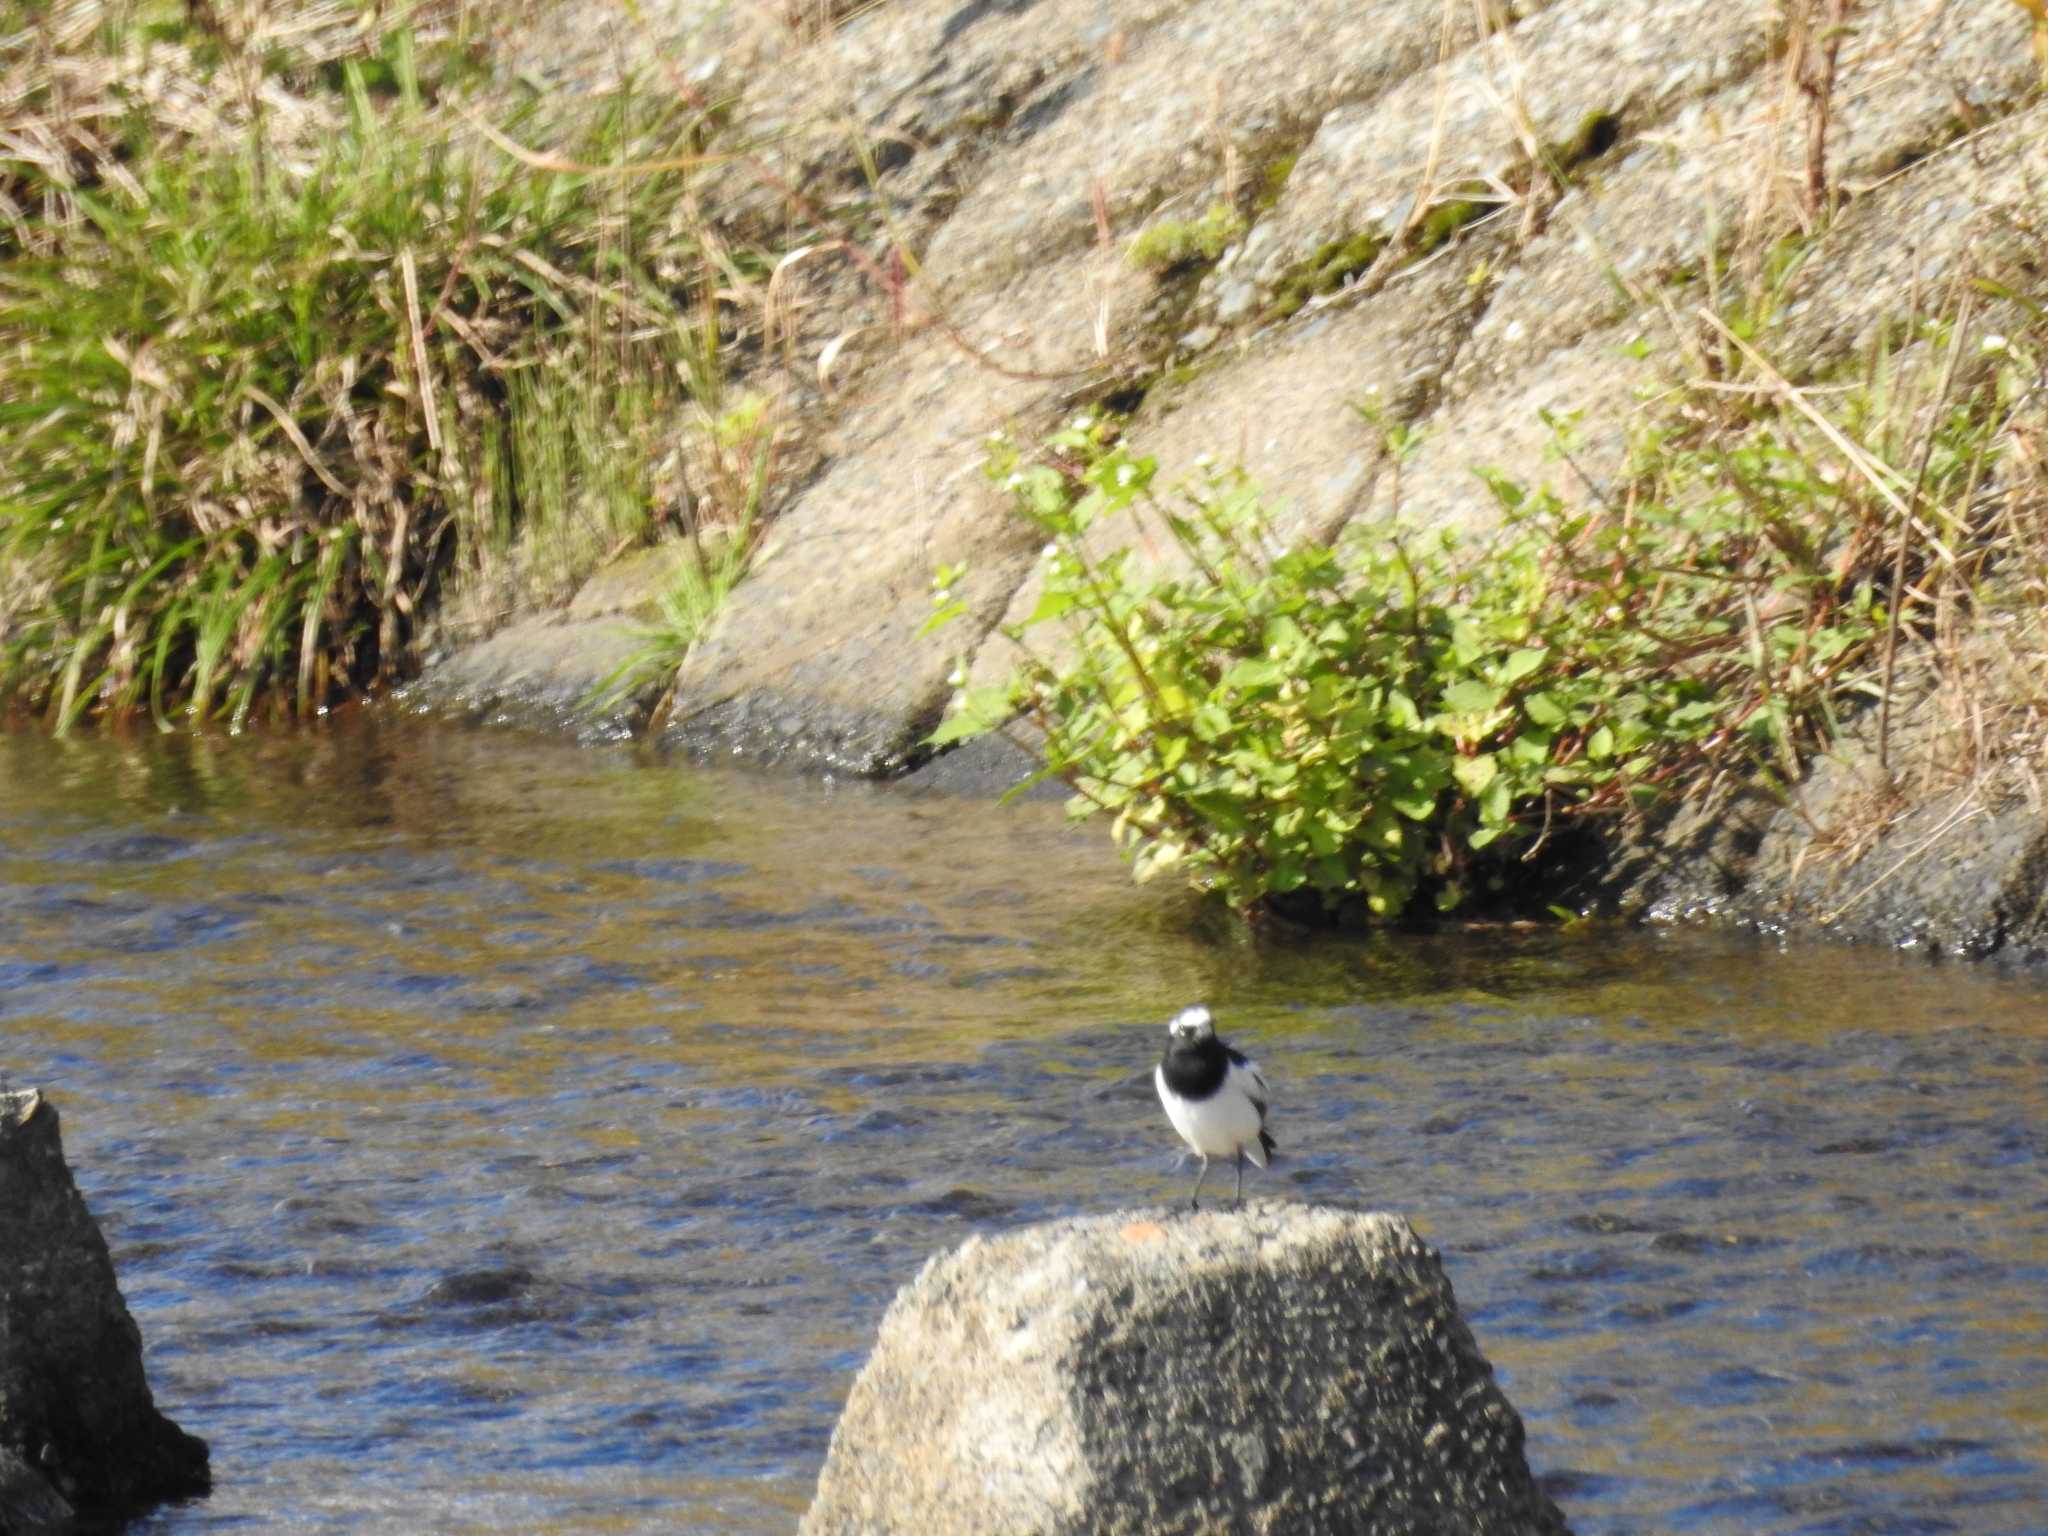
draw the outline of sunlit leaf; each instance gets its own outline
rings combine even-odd
[[[1442,698],[1446,709],[1463,714],[1485,714],[1497,706],[1501,697],[1500,690],[1483,681],[1473,677],[1453,683],[1443,691]]]
[[[1500,764],[1491,753],[1455,759],[1452,768],[1453,777],[1468,796],[1477,797],[1494,783],[1500,772]]]
[[[1505,779],[1499,779],[1492,783],[1479,799],[1480,814],[1483,822],[1490,825],[1505,823],[1510,813],[1512,802],[1511,787]]]

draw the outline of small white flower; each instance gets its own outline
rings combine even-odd
[[[1049,542],[1042,550],[1042,559],[1057,562],[1059,553],[1058,544]]]
[[[1092,430],[1095,425],[1095,419],[1085,414],[1074,418],[1071,424],[1072,430],[1086,432]]]
[[[948,676],[946,680],[948,685],[956,689],[963,687],[966,681],[966,673],[963,667],[956,667]]]
[[[2009,348],[2009,339],[2000,334],[1993,333],[1985,335],[1981,340],[1980,345],[1982,352],[1989,354],[2004,352]]]
[[[1020,472],[1012,472],[1004,482],[1005,489],[1014,491],[1023,485],[1023,477]]]
[[[950,602],[952,596],[950,588],[942,587],[935,592],[934,601],[939,604]]]
[[[1136,479],[1136,471],[1135,466],[1126,464],[1119,467],[1116,476],[1117,484],[1121,487],[1130,485]]]

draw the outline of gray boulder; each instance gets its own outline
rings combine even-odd
[[[805,1536],[883,1532],[1128,1533],[1563,1533],[1564,1517],[1534,1483],[1523,1455],[1523,1428],[1459,1314],[1439,1260],[1402,1218],[1262,1201],[1227,1212],[1126,1212],[1054,1222],[996,1238],[976,1238],[930,1262],[887,1310],[873,1355],[853,1386],[802,1530]]]
[[[208,1448],[157,1411],[144,1374],[140,1334],[120,1294],[106,1242],[80,1196],[64,1158],[57,1109],[42,1093],[28,1090],[0,1093],[0,1532],[39,1532],[62,1527],[70,1515],[118,1518],[164,1500],[202,1494],[210,1488]]]

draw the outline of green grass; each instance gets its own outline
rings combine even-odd
[[[405,34],[334,66],[342,91],[333,131],[275,142],[259,121],[231,142],[187,140],[136,114],[97,142],[84,172],[26,157],[0,166],[17,217],[0,249],[0,433],[0,698],[65,729],[89,713],[242,721],[266,702],[301,713],[401,676],[415,663],[425,621],[447,589],[553,596],[654,524],[662,431],[695,381],[718,376],[719,331],[690,319],[713,279],[679,206],[706,130],[701,113],[635,90],[497,112],[499,134],[552,152],[543,163],[507,152],[425,98]]]
[[[744,524],[710,539],[691,539],[678,546],[673,574],[656,595],[654,616],[636,629],[636,649],[592,694],[590,709],[601,714],[652,694],[658,696],[650,711],[650,729],[660,721],[684,662],[746,572],[755,545],[751,526]]]

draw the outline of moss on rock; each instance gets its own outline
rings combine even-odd
[[[1285,318],[1299,311],[1310,299],[1337,291],[1349,279],[1368,269],[1384,248],[1387,240],[1379,231],[1361,231],[1323,244],[1310,258],[1287,271],[1276,285],[1269,313],[1272,318]]]

